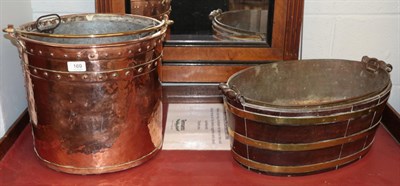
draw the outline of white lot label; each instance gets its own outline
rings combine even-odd
[[[86,65],[85,61],[69,61],[71,62],[67,62],[68,70],[70,72],[85,72],[86,70]]]
[[[230,150],[230,142],[227,130],[227,124],[223,104],[169,104],[163,147],[163,150]]]

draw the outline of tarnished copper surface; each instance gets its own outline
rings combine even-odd
[[[161,86],[158,78],[157,67],[161,61],[162,53],[162,42],[165,36],[166,24],[141,36],[129,36],[126,40],[118,38],[111,38],[108,43],[103,39],[101,44],[91,44],[92,39],[73,41],[54,39],[50,37],[45,39],[27,34],[9,33],[21,43],[20,49],[22,57],[28,95],[28,101],[34,139],[35,152],[45,165],[59,171],[76,174],[95,174],[118,171],[139,165],[151,158],[160,150],[162,143],[162,117]],[[145,23],[149,18],[118,15],[98,15],[102,21],[124,22],[124,21]],[[96,20],[96,13],[85,15],[71,15],[62,17],[67,23]],[[83,62],[86,70],[78,71],[72,71],[68,67],[69,62]],[[31,23],[25,25],[19,29],[33,32]],[[149,27],[158,26],[161,22],[151,18]],[[126,32],[124,27],[121,32]],[[101,26],[102,22],[96,25]]]
[[[373,58],[363,57],[363,62],[340,60],[310,60],[273,63],[250,68],[237,73],[230,78],[226,84],[221,84],[220,88],[223,93],[231,139],[231,146],[234,159],[247,168],[269,174],[278,174],[289,175],[308,174],[337,169],[345,165],[360,159],[368,152],[373,143],[376,130],[380,122],[382,113],[389,97],[391,86],[389,74],[391,66]]]
[[[131,6],[131,14],[142,15],[151,17],[162,20],[163,15],[169,15],[171,11],[171,0],[130,0]]]

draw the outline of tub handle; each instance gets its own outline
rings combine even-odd
[[[376,58],[371,58],[367,56],[363,56],[361,61],[365,63],[366,63],[366,69],[369,71],[376,73],[380,68],[388,72],[391,72],[393,68],[391,64],[388,64],[381,60],[379,60]]]
[[[237,102],[241,102],[242,98],[242,96],[236,91],[231,88],[225,83],[220,83],[218,87],[221,91],[223,95],[227,97],[229,99],[233,100]]]
[[[8,34],[10,37],[10,39],[13,39],[19,46],[20,48],[21,46],[22,51],[26,51],[26,47],[23,41],[20,40],[18,35],[16,34],[14,26],[11,24],[10,24],[6,27],[8,28],[3,29],[3,32]]]
[[[174,21],[169,19],[169,16],[166,14],[163,15],[163,20],[161,21],[164,21],[166,25],[166,27],[170,26],[170,25],[174,24]]]
[[[215,10],[211,11],[209,15],[209,19],[212,20],[216,17],[222,14],[222,10],[220,9]]]
[[[37,30],[42,33],[53,33],[54,29],[55,29],[60,25],[61,21],[61,17],[57,14],[47,14],[49,15],[44,15],[39,17],[36,21],[36,24],[35,25]],[[52,27],[46,28],[43,29],[39,27],[40,25],[41,20],[44,19],[48,19],[53,17],[56,17],[57,23],[56,25]]]

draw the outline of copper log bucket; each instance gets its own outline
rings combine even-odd
[[[231,76],[226,84],[221,84],[220,88],[224,95],[224,102],[227,113],[228,122],[231,139],[231,149],[234,159],[246,168],[259,172],[275,175],[297,175],[308,174],[337,169],[361,158],[367,153],[373,143],[376,130],[380,122],[382,112],[388,99],[391,88],[389,73],[392,67],[374,58],[364,57],[361,62],[342,60],[312,60],[279,62],[252,67],[239,72]]]
[[[211,12],[209,16],[210,20],[212,20],[212,27],[215,38],[219,40],[236,41],[266,41],[267,32],[268,16],[268,10],[237,10],[224,12],[220,9]]]
[[[164,14],[165,15],[169,15],[171,11],[171,0],[130,0],[131,6],[131,14],[141,15],[155,18],[160,20],[163,19]]]
[[[141,16],[127,15],[97,14],[80,14],[63,16],[53,15],[39,18],[37,22],[27,23],[15,29],[11,24],[4,31],[17,41],[24,71],[28,96],[28,102],[34,139],[34,149],[38,157],[47,166],[58,171],[76,174],[96,174],[124,170],[141,164],[153,157],[162,146],[162,118],[161,88],[157,73],[157,64],[161,63],[162,45],[168,20],[159,21],[155,19]]]

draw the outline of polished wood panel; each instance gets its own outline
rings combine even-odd
[[[222,96],[216,84],[201,84],[179,85],[169,85],[163,86],[163,104],[180,103],[198,103],[202,104],[207,103],[223,103]]]
[[[382,115],[382,122],[383,124],[386,128],[397,141],[399,144],[400,142],[400,114],[389,104],[388,103]]]
[[[300,0],[294,0],[292,1],[288,1],[288,7],[286,23],[285,40],[284,55],[283,59],[286,60],[294,60],[298,59],[299,48],[300,40],[300,36],[302,24],[303,17],[304,1]]]
[[[125,0],[96,0],[95,3],[96,14],[97,13],[116,13],[125,14]]]
[[[163,81],[168,82],[178,82],[178,83],[195,81],[196,82],[225,82],[230,76],[238,71],[248,67],[247,65],[243,65],[233,66],[234,65],[226,66],[221,65],[217,66],[209,65],[195,66],[185,65],[179,66],[181,65],[175,65],[171,66],[167,64],[163,64],[162,68],[162,73]]]
[[[180,61],[185,62],[194,61],[198,61],[200,64],[205,62],[212,63],[215,61],[230,61],[231,65],[236,63],[232,61],[241,61],[241,63],[252,62],[256,61],[261,62],[269,61],[274,60],[281,60],[283,57],[283,53],[282,49],[276,48],[266,48],[244,47],[206,47],[190,46],[186,46],[170,47],[166,46],[164,49],[163,61]],[[209,60],[212,59],[212,61]]]

